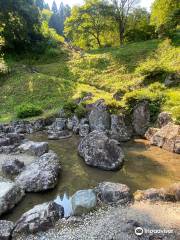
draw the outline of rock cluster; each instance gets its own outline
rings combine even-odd
[[[161,189],[152,188],[145,190],[139,190],[134,193],[134,196],[135,200],[139,201],[143,200],[156,201],[180,201],[180,183],[177,183],[173,184],[167,188],[159,188]]]
[[[145,135],[145,136],[150,142],[152,144],[162,148],[168,151],[178,153],[180,154],[180,126],[178,125],[176,125],[170,122],[161,128],[159,129],[149,128]]]

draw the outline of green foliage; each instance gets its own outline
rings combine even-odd
[[[0,77],[7,73],[8,71],[8,67],[3,58],[4,57],[0,57]]]
[[[58,9],[55,1],[54,0],[52,7],[52,15],[49,21],[49,25],[51,29],[52,28],[55,29],[58,34],[63,35],[64,33],[64,23],[67,17],[69,17],[71,12],[71,9],[69,5],[64,5],[62,1],[59,8],[59,11]]]
[[[0,21],[3,27],[2,36],[4,37],[5,41],[5,48],[9,50],[20,51],[21,51],[29,47],[32,43],[34,44],[42,39],[41,35],[39,31],[40,25],[40,17],[38,8],[35,5],[33,0],[26,1],[22,0],[19,0],[15,2],[12,0],[7,1],[3,0],[1,0],[0,3]]]
[[[155,34],[155,30],[153,26],[150,26],[150,13],[145,9],[141,8],[137,8],[129,14],[127,22],[127,27],[125,33],[125,37],[126,41],[130,42],[135,41],[135,42],[139,41],[143,41],[147,40],[152,39],[156,36]]]
[[[17,107],[16,111],[17,115],[17,117],[22,119],[25,118],[31,117],[38,116],[41,114],[42,114],[42,109],[39,107],[30,103],[26,103],[26,104],[24,103]]]
[[[151,81],[155,81],[159,80],[164,81],[167,75],[171,73],[178,73],[180,70],[180,49],[174,46],[172,46],[171,41],[167,39],[159,45],[159,47],[156,52],[156,53],[149,57],[138,66],[136,70],[136,73],[140,74],[145,77],[145,82],[147,83]]]
[[[179,21],[179,14],[180,4],[179,0],[155,0],[152,6],[151,20],[152,26],[153,24],[156,28],[157,33],[158,32],[160,36],[168,35],[175,30],[177,25],[180,24]]]
[[[151,117],[151,121],[154,121],[156,118],[161,109],[162,104],[165,103],[166,97],[165,93],[161,90],[163,89],[164,90],[165,89],[163,85],[159,83],[152,83],[148,88],[144,88],[138,89],[128,93],[127,92],[123,98],[124,105],[127,111],[130,112],[131,112],[134,106],[138,103],[146,100],[147,101],[149,102]]]
[[[82,105],[84,104],[79,104],[81,105],[78,105],[74,112],[75,114],[75,116],[76,114],[79,119],[80,119],[86,116],[87,111],[86,110],[84,106]]]
[[[69,101],[65,103],[63,107],[63,111],[64,110],[67,117],[70,117],[75,114],[78,118],[83,118],[86,114],[86,110],[84,106],[82,105],[84,104],[79,104],[79,105],[77,104],[73,101]]]
[[[84,5],[80,7],[77,7],[77,6],[72,9],[71,16],[66,20],[65,25],[65,33],[66,37],[72,40],[74,44],[83,48],[88,48],[96,46],[101,47],[102,45],[102,41],[105,34],[108,30],[110,27],[110,25],[108,25],[106,20],[102,12],[101,1],[99,0],[88,0],[90,1],[86,1]]]

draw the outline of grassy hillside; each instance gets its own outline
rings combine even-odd
[[[91,102],[99,98],[104,98],[109,105],[117,111],[123,108],[130,110],[133,102],[146,98],[152,103],[152,111],[156,112],[157,108],[171,112],[176,120],[180,122],[180,89],[176,81],[171,87],[165,88],[163,83],[165,74],[173,73],[177,73],[179,69],[178,47],[169,47],[169,43],[162,47],[155,56],[155,53],[159,47],[160,41],[155,40],[145,42],[129,44],[121,48],[110,48],[95,50],[85,53],[81,52],[70,51],[66,49],[52,49],[48,51],[42,56],[26,56],[16,57],[8,56],[7,61],[11,72],[7,76],[0,79],[1,92],[0,99],[0,121],[8,121],[15,118],[17,106],[23,103],[32,103],[41,107],[44,111],[43,115],[47,115],[57,111],[68,100],[77,98],[82,96],[87,92],[92,92],[94,96]],[[117,93],[124,95],[120,101],[116,101],[112,96]],[[167,49],[165,54],[163,48]]]

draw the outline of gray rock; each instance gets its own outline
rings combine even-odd
[[[79,123],[79,121],[78,117],[74,115],[72,118],[68,118],[67,125],[68,130],[74,130],[72,129],[78,127]]]
[[[98,130],[98,131],[102,131],[109,130],[110,128],[110,124],[111,120],[110,115],[107,111],[101,110],[100,110],[96,108],[97,109],[92,110],[89,116],[89,122],[91,131]]]
[[[145,138],[150,141],[151,141],[153,136],[161,129],[157,128],[154,128],[150,127],[150,129],[149,127],[145,134]]]
[[[17,175],[21,172],[24,167],[24,162],[22,162],[17,159],[8,159],[10,160],[5,160],[2,165],[2,171],[5,176],[10,177]]]
[[[23,189],[22,186],[17,183],[11,181],[0,177],[0,215],[10,210],[23,198],[24,194],[25,194]]]
[[[82,137],[84,137],[88,135],[90,131],[90,128],[88,124],[82,124],[81,126],[80,124],[79,131],[79,135]]]
[[[163,127],[158,131],[155,133],[151,139],[151,144],[155,145],[159,147],[161,147],[166,150],[171,152],[175,152],[177,153],[179,152],[178,148],[179,149],[180,132],[180,126],[172,123],[169,123]]]
[[[144,136],[145,133],[149,125],[150,121],[150,113],[149,106],[148,102],[144,101],[136,105],[133,111],[133,116],[132,123],[134,130],[135,134],[140,136]]]
[[[170,114],[166,112],[161,112],[158,116],[157,121],[157,125],[159,128],[163,127],[169,123],[173,121]]]
[[[175,153],[180,154],[180,136],[177,136],[175,140],[174,151]]]
[[[49,130],[52,131],[56,131],[54,132],[59,131],[65,130],[66,126],[66,119],[64,118],[56,118],[54,122],[50,127],[49,125]]]
[[[38,205],[37,205],[32,209],[22,215],[20,219],[16,222],[14,231],[13,232],[13,237],[23,233],[27,234],[34,233],[41,231],[45,231],[54,226],[56,222],[57,221],[64,216],[64,211],[63,207],[59,205],[54,202],[48,202],[50,203],[46,203]]]
[[[93,190],[89,189],[90,190],[82,190],[78,191],[73,195],[71,200],[73,213],[75,215],[81,215],[90,211],[91,210],[96,207],[97,200],[95,192]]]
[[[54,152],[50,151],[49,153],[46,153],[26,167],[26,168],[16,179],[16,181],[24,187],[25,191],[30,192],[38,192],[43,191],[54,188],[56,185],[58,181],[58,176],[61,168],[60,165],[59,160],[57,156]]]
[[[56,140],[68,138],[72,136],[72,132],[71,134],[68,130],[61,130],[63,131],[53,132],[49,133],[48,138],[48,139],[52,140]]]
[[[19,151],[24,153],[25,152],[26,152],[33,155],[38,156],[40,156],[49,151],[49,147],[47,142],[38,142],[30,141],[26,141],[18,147]]]
[[[2,220],[0,220],[0,239],[3,240],[9,240],[11,239],[11,235],[14,227],[14,223],[10,221]]]
[[[79,145],[78,149],[80,156],[84,158],[86,164],[95,167],[100,168],[106,170],[115,170],[119,169],[122,165],[123,164],[124,156],[123,152],[118,142],[114,140],[108,138],[108,137],[104,132],[100,131],[94,131],[82,139]]]
[[[113,115],[115,114],[111,115],[111,125],[110,136],[111,138],[121,142],[128,141],[131,139],[132,133],[132,129],[129,125],[129,127],[127,127],[124,120],[124,116],[122,115]]]
[[[151,189],[143,190],[137,190],[134,194],[134,199],[137,201],[148,200],[152,201],[156,201],[165,200],[164,191],[163,187],[162,189],[150,188]]]
[[[95,189],[96,192],[99,200],[102,202],[107,203],[127,203],[131,200],[131,196],[129,187],[127,185],[118,183],[107,182],[103,182],[99,184]]]

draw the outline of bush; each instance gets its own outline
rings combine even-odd
[[[17,117],[23,119],[21,118],[26,118],[30,117],[39,116],[43,112],[41,108],[32,104],[28,103],[29,104],[24,104],[20,105],[17,109]]]
[[[164,81],[167,75],[171,73],[175,74],[179,72],[180,71],[180,67],[179,63],[180,59],[179,56],[180,50],[172,45],[171,46],[171,41],[168,39],[166,40],[160,44],[155,54],[147,59],[147,60],[141,63],[136,69],[136,73],[141,75],[144,76],[145,81],[148,80],[152,80],[154,81],[159,80]]]
[[[85,117],[85,116],[87,112],[85,108],[81,103],[80,106],[79,104],[77,108],[76,108],[74,113],[78,116],[77,117],[81,119],[81,118]]]
[[[166,95],[163,90],[165,89],[164,85],[159,83],[152,83],[148,88],[144,88],[136,90],[135,90],[132,92],[126,93],[124,97],[123,98],[124,105],[129,113],[132,111],[134,106],[139,102],[141,102],[145,100],[149,102],[150,111],[151,117],[151,119],[152,123],[155,119],[156,120],[158,114],[161,110],[161,107],[163,103],[164,103],[166,99]]]

